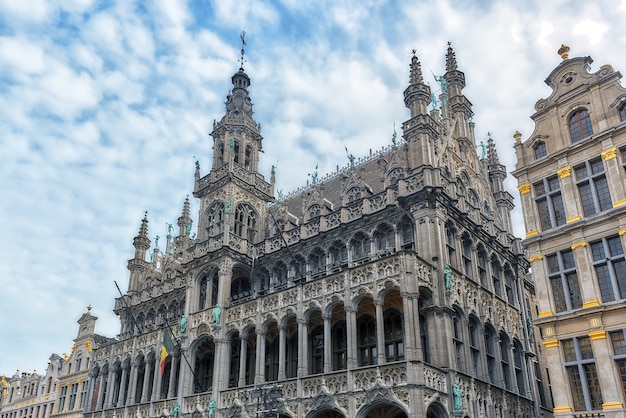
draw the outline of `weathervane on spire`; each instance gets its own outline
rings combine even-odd
[[[245,61],[244,57],[245,53],[245,45],[247,45],[245,41],[245,31],[242,31],[240,35],[241,43],[242,41],[241,53],[241,57],[240,61],[241,65],[241,69],[243,69],[243,65]]]

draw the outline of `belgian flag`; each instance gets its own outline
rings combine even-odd
[[[161,348],[160,361],[160,372],[161,376],[164,374],[166,361],[167,357],[173,352],[174,346],[169,335],[169,331],[165,328],[164,333],[163,340]]]

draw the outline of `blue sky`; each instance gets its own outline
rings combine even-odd
[[[526,139],[532,132],[533,103],[551,93],[543,81],[560,60],[556,52],[562,42],[572,47],[571,56],[593,56],[592,72],[607,62],[626,72],[625,1],[424,1],[376,0],[190,1],[0,0],[0,183],[3,192],[0,202],[0,374],[45,369],[50,354],[70,352],[77,329],[76,321],[91,303],[100,335],[115,336],[120,328],[112,311],[116,280],[124,290],[128,281],[127,260],[133,256],[132,239],[137,233],[144,211],[148,211],[150,237],[166,235],[166,222],[175,223],[193,186],[194,157],[199,160],[203,176],[210,170],[212,121],[222,116],[231,76],[238,68],[241,30],[246,30],[247,50],[245,68],[252,81],[250,91],[264,138],[261,171],[269,178],[270,166],[277,164],[277,189],[286,193],[306,184],[308,176],[318,164],[320,177],[348,163],[344,147],[358,157],[390,144],[394,122],[398,128],[408,117],[402,94],[408,83],[408,66],[412,49],[416,49],[425,73],[443,74],[447,41],[452,41],[460,70],[467,76],[465,93],[474,106],[477,140],[485,140],[488,131],[493,133],[501,159],[510,172],[515,165],[512,134],[519,129]],[[526,232],[518,209],[513,217],[518,236]],[[518,199],[515,181],[509,176],[507,188]],[[197,221],[197,204],[192,197],[192,215]]]

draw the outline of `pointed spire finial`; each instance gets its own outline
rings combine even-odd
[[[241,43],[242,43],[241,50],[240,69],[243,70],[243,66],[245,61],[244,57],[245,53],[245,45],[247,45],[245,41],[245,31],[242,31],[240,35]]]
[[[142,220],[138,236],[147,238],[148,234],[148,226],[147,211],[145,211],[144,216],[144,218]]]
[[[421,68],[421,64],[418,59],[416,55],[416,51],[414,48],[412,51],[412,57],[410,67],[410,84],[419,84],[423,83],[423,77]]]
[[[490,165],[497,164],[499,165],[500,163],[499,159],[493,138],[491,136],[491,132],[488,132],[487,156]]]
[[[451,42],[448,42],[448,47],[446,57],[446,70],[447,72],[452,71],[456,71],[457,69],[457,64],[455,54],[451,45]]]

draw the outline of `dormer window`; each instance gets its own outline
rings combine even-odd
[[[585,109],[581,109],[572,114],[569,120],[569,126],[572,143],[575,143],[593,134],[593,132],[590,117],[588,111]]]
[[[543,157],[547,155],[547,150],[545,142],[537,142],[539,143],[535,144],[533,148],[534,152],[535,159],[538,159]]]

